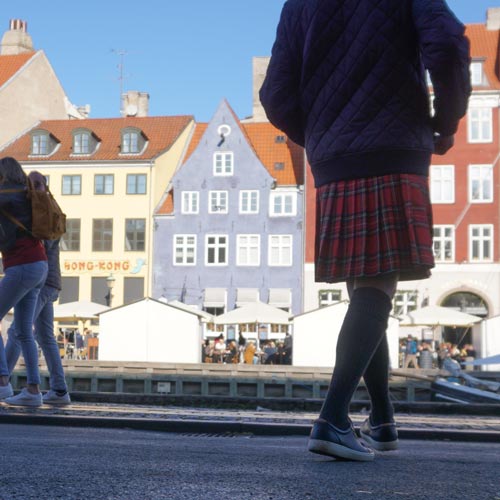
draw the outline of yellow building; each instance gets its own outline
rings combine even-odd
[[[61,303],[84,300],[107,304],[111,297],[113,307],[149,296],[151,288],[153,213],[180,161],[192,132],[194,121],[192,116],[151,117],[143,116],[126,116],[122,118],[42,121],[15,140],[0,152],[0,156],[11,156],[17,159],[27,171],[37,170],[47,176],[51,191],[67,215],[67,231],[61,241],[61,267],[63,284],[60,299]],[[137,114],[137,106],[129,104],[128,110]],[[108,285],[111,280],[114,285],[110,298]],[[148,94],[139,96],[144,101]]]

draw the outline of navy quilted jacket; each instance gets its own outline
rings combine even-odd
[[[288,135],[293,141],[305,147],[317,186],[338,180],[396,173],[428,174],[434,134],[451,135],[455,133],[460,119],[465,114],[470,91],[469,58],[469,44],[464,35],[464,27],[456,18],[443,0],[288,0],[284,5],[265,81],[259,95],[269,120]],[[434,113],[432,117],[424,68],[429,71],[434,91]]]

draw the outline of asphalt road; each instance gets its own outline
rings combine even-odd
[[[341,462],[311,454],[305,450],[307,437],[257,437],[249,435],[195,435],[112,429],[33,426],[0,424],[1,461],[0,500],[70,500],[74,499],[125,500],[197,500],[248,500],[393,499],[500,500],[500,444],[416,441],[402,441],[400,451],[377,455],[376,460],[370,463]]]

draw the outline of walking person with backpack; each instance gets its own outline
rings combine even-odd
[[[43,403],[53,405],[68,405],[71,401],[66,382],[58,345],[54,333],[54,302],[58,299],[61,286],[61,277],[59,257],[59,246],[60,238],[53,240],[44,240],[44,245],[48,261],[48,274],[38,297],[34,313],[34,336],[41,348],[48,368],[50,387],[49,391],[42,396]],[[21,352],[21,343],[18,336],[16,320],[8,330],[8,338],[6,348],[6,356],[10,374],[15,367]],[[46,178],[37,171],[31,171],[28,176],[35,191],[47,192]],[[8,397],[7,402],[13,404],[31,406],[31,397],[14,400]]]
[[[308,446],[309,451],[338,458],[363,461],[374,460],[373,448],[382,451],[398,448],[398,438],[388,386],[389,360],[386,332],[393,297],[399,281],[427,278],[434,263],[432,243],[433,230],[428,178],[432,154],[445,154],[452,146],[460,118],[464,116],[470,92],[469,49],[463,26],[449,9],[444,0],[287,0],[284,5],[266,77],[260,92],[261,101],[270,121],[305,149],[316,186],[316,234],[315,277],[318,282],[345,282],[351,300],[337,341],[335,369],[319,417],[313,425]],[[371,399],[371,413],[360,429],[365,444],[357,438],[348,415],[350,402],[363,376]],[[433,84],[433,114],[431,114],[426,69]]]
[[[42,241],[32,236],[29,231],[32,225],[32,211],[31,202],[27,195],[29,181],[21,166],[14,158],[7,157],[0,159],[0,250],[2,257],[4,276],[0,281],[0,320],[13,308],[20,345],[26,365],[27,379],[27,386],[15,397],[9,380],[10,375],[3,341],[0,337],[0,400],[8,400],[9,402],[30,401],[30,406],[38,406],[42,404],[42,396],[39,389],[40,379],[38,364],[38,350],[33,334],[33,317],[39,293],[46,279],[48,267],[46,254]],[[11,219],[17,219],[27,229],[23,229]]]

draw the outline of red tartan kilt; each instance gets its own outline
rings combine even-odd
[[[395,272],[399,273],[399,281],[427,278],[434,263],[432,237],[433,233],[432,214],[427,177],[407,174],[393,174],[381,176],[333,182],[317,189],[316,199],[317,203],[315,259],[315,279],[319,282],[342,282],[353,278],[368,277]]]

